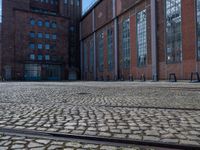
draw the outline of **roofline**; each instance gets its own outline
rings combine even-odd
[[[86,12],[82,15],[81,20],[82,21],[88,14],[92,12],[92,11],[97,5],[103,1],[104,0],[97,0]]]

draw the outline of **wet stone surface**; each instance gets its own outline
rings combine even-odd
[[[163,82],[153,83],[149,82],[145,83],[135,82],[76,82],[65,83],[57,82],[32,83],[28,82],[22,83],[13,82],[9,83],[0,83],[0,128],[7,128],[35,130],[45,132],[54,132],[68,134],[85,135],[116,138],[148,141],[180,144],[193,145],[200,145],[200,84],[178,83],[167,83]],[[26,143],[30,148],[38,144],[47,145],[49,143],[41,143],[34,140],[32,143]],[[11,146],[19,147],[24,144],[15,144]],[[53,143],[51,147],[57,147]],[[11,142],[7,141],[8,146]],[[175,108],[173,109],[165,109],[167,108]],[[0,137],[5,138],[6,136]],[[2,144],[0,140],[0,145]]]

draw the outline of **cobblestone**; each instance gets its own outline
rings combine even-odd
[[[120,150],[129,149],[148,150],[148,148],[141,148],[136,146],[128,147],[121,147],[105,145],[92,144],[88,144],[76,142],[65,141],[65,142],[52,140],[33,138],[25,137],[23,138],[27,140],[19,141],[22,143],[20,144],[15,144],[16,142],[16,138],[20,138],[21,137],[13,136],[8,139],[4,139],[2,138],[6,136],[0,134],[0,141],[4,141],[0,143],[0,150],[21,150],[25,149],[34,150],[53,150],[58,149],[65,150],[63,149],[71,150],[69,149],[76,150],[82,149],[87,150],[113,150],[111,149]],[[9,141],[9,145],[4,143],[8,143]]]
[[[10,82],[12,83],[0,83],[0,127],[7,128],[24,129],[35,130],[43,132],[54,132],[68,134],[84,135],[108,137],[149,141],[182,144],[200,145],[200,88],[199,84],[179,83],[174,84],[162,82],[154,83],[120,82],[107,83],[103,82],[89,82],[61,83],[53,82],[41,83],[37,82],[33,83],[28,82],[24,83]],[[10,136],[2,136],[0,143],[3,147],[10,145]],[[53,142],[45,141],[31,141],[38,144],[39,147]],[[52,148],[60,145],[54,143],[48,149]],[[15,141],[24,141],[24,139],[16,139]],[[18,146],[25,143],[14,143]],[[35,144],[32,148],[38,148]],[[30,141],[26,146],[30,145]]]

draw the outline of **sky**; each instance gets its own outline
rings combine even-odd
[[[85,9],[94,1],[96,0],[83,0],[83,9]],[[1,1],[3,0],[0,0],[0,11],[1,9]]]
[[[87,6],[91,6],[89,5],[95,1],[97,0],[83,0],[83,10],[85,10],[89,7]],[[0,21],[1,19],[1,7],[2,3],[1,5],[2,0],[0,0]]]
[[[97,0],[83,0],[83,8],[82,9],[83,11],[87,9],[89,5],[90,7],[91,3],[92,3]]]

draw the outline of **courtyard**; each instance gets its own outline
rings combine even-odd
[[[163,145],[167,145],[181,148],[181,146],[196,148],[200,147],[200,85],[196,83],[181,82],[177,83],[161,82],[2,82],[0,85],[0,150],[15,149],[77,149],[104,149],[108,150],[117,149],[122,149],[126,150],[133,149],[157,149]],[[118,139],[118,144],[114,144]],[[130,141],[133,141],[133,145]]]

